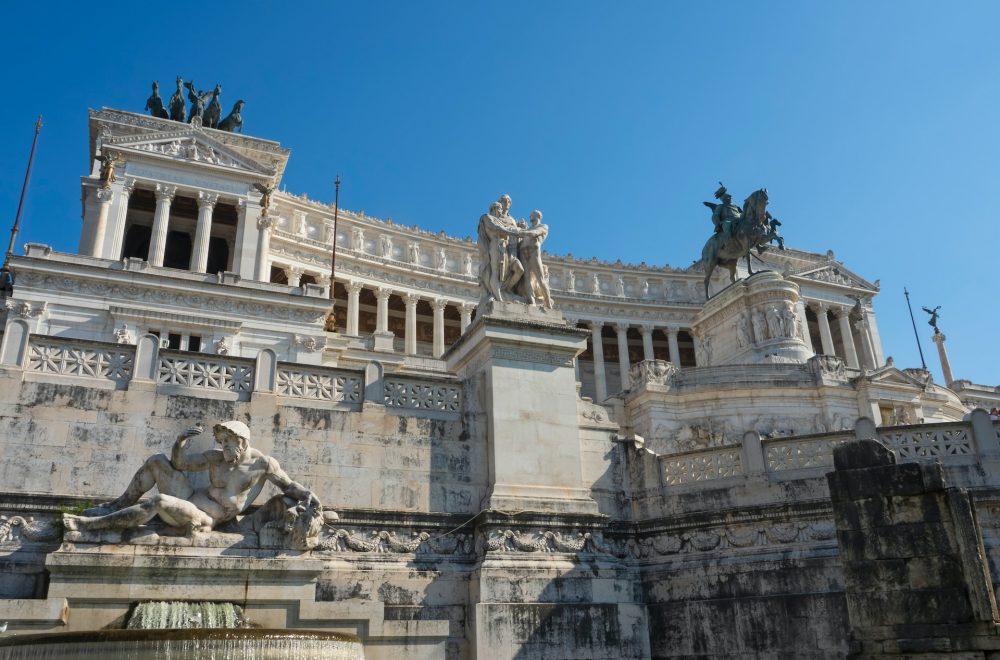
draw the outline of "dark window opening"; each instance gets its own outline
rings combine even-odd
[[[206,272],[213,274],[229,270],[229,247],[227,241],[221,237],[211,237],[209,243],[209,248],[207,262]]]
[[[136,225],[132,225],[127,230],[124,238],[122,252],[122,258],[134,258],[147,259],[150,244],[151,230],[150,226]]]
[[[181,346],[181,335],[174,333],[168,333],[168,340],[167,349],[179,350]]]
[[[199,336],[189,336],[188,350],[194,352],[199,352],[201,349],[201,341]]]
[[[190,268],[190,261],[192,254],[192,242],[191,235],[185,232],[175,231],[170,231],[168,234],[165,248],[163,265],[165,267],[186,270]]]

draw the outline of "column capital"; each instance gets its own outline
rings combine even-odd
[[[313,277],[317,285],[325,287],[329,285],[330,281],[330,276],[327,274],[322,274],[310,273]]]
[[[419,295],[410,293],[412,294],[406,294],[402,296],[404,302],[407,307],[416,306],[421,299]]]
[[[198,194],[197,202],[199,209],[209,208],[213,208],[218,201],[219,195],[215,193],[210,193],[203,191],[199,191]]]
[[[941,344],[946,341],[946,336],[939,331],[932,335],[932,340],[934,343]]]
[[[99,201],[103,203],[108,203],[112,200],[113,196],[113,190],[109,187],[104,187],[96,189],[96,196]]]
[[[807,301],[805,306],[812,308],[816,314],[821,314],[825,313],[830,310],[830,306],[828,304],[815,301]]]
[[[362,289],[364,288],[362,282],[353,281],[349,281],[345,283],[346,290],[351,294],[359,294]]]
[[[475,309],[477,305],[474,303],[467,302],[463,302],[458,305],[461,312],[471,313]]]
[[[379,300],[387,300],[392,293],[393,293],[392,289],[384,287],[377,287],[374,291],[375,296]]]
[[[299,278],[305,272],[302,268],[291,266],[283,267],[283,271],[290,280],[293,277]]]
[[[603,321],[593,320],[584,321],[590,328],[592,331],[596,331],[598,332],[602,330],[605,324]]]
[[[132,177],[126,177],[123,182],[121,188],[121,194],[127,198],[131,195],[135,188],[136,180]]]
[[[630,328],[630,324],[626,323],[614,323],[614,327],[616,331],[620,334],[627,333],[628,329]]]
[[[639,326],[639,330],[642,335],[651,335],[655,328],[653,324],[643,324]]]
[[[268,215],[263,215],[258,218],[257,222],[257,226],[259,230],[263,231],[271,228],[273,224],[273,218]]]
[[[672,337],[677,338],[680,328],[668,326],[665,330],[666,334],[667,332],[668,337]]]
[[[176,194],[177,188],[176,186],[171,186],[163,184],[156,184],[154,193],[157,203],[167,202],[171,202]]]
[[[449,301],[440,298],[436,298],[431,300],[432,308],[436,311],[443,310],[447,306]]]

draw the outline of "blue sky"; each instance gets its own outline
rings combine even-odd
[[[12,221],[37,113],[45,117],[19,245],[32,240],[75,251],[80,227],[79,179],[88,169],[86,109],[105,106],[142,111],[151,80],[158,79],[167,96],[178,73],[206,88],[222,83],[224,107],[245,98],[245,133],[278,140],[293,151],[283,184],[291,191],[332,201],[334,174],[342,175],[342,206],[464,237],[490,201],[507,191],[519,216],[539,207],[553,231],[546,245],[554,253],[684,267],[696,258],[711,228],[706,201],[722,179],[738,199],[765,185],[790,246],[821,252],[831,249],[848,267],[883,287],[875,303],[885,350],[901,366],[920,366],[902,289],[910,288],[929,366],[942,381],[921,305],[940,306],[955,378],[1000,385],[1000,352],[995,347],[999,314],[996,279],[999,211],[991,202],[1000,174],[1000,57],[995,46],[1000,2],[534,2],[329,2],[213,4],[203,12],[182,3],[137,4],[18,3],[7,7],[0,52],[6,64],[7,100],[0,108],[0,210]]]

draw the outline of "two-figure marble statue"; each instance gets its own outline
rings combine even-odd
[[[244,422],[230,421],[214,425],[213,431],[218,448],[189,453],[187,447],[188,441],[204,432],[198,425],[179,435],[173,445],[170,456],[158,453],[146,460],[132,478],[124,493],[113,501],[84,511],[82,515],[64,514],[64,528],[71,533],[98,530],[125,530],[144,525],[158,516],[176,534],[190,535],[213,530],[233,522],[237,531],[258,532],[266,526],[282,526],[291,547],[306,549],[315,544],[324,520],[324,511],[319,500],[313,492],[290,478],[281,468],[277,460],[249,446],[250,430]],[[268,482],[281,491],[251,515],[243,516]],[[196,488],[188,476],[195,472],[208,472],[208,486]],[[143,497],[156,486],[157,493],[149,497]],[[335,513],[327,510],[326,517],[335,518]]]
[[[548,234],[548,226],[542,223],[542,213],[536,209],[530,215],[530,227],[523,221],[517,221],[509,213],[512,201],[509,195],[503,195],[489,207],[489,211],[480,218],[478,232],[478,242],[480,262],[479,276],[482,296],[481,304],[494,300],[500,302],[518,302],[551,309],[553,305],[547,270],[542,261],[542,245]]]

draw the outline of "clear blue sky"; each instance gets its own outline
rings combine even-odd
[[[469,234],[489,201],[507,191],[519,216],[539,207],[553,230],[546,246],[554,253],[687,267],[698,255],[711,227],[704,201],[722,179],[738,199],[765,185],[790,246],[821,252],[832,249],[850,268],[883,286],[876,305],[885,350],[901,366],[920,366],[902,290],[911,289],[929,366],[942,381],[921,305],[940,305],[955,377],[1000,385],[996,272],[1000,210],[992,201],[1000,176],[1000,59],[996,45],[1000,2],[426,2],[214,3],[199,11],[187,3],[13,3],[7,7],[0,51],[6,66],[7,100],[0,109],[0,210],[13,219],[36,114],[46,116],[20,239],[75,251],[80,227],[79,177],[88,170],[86,109],[105,106],[142,111],[152,78],[160,81],[166,99],[178,73],[206,88],[221,82],[225,109],[243,97],[246,133],[278,140],[293,151],[283,185],[318,199],[332,199],[332,179],[342,174],[342,206],[461,236]]]

